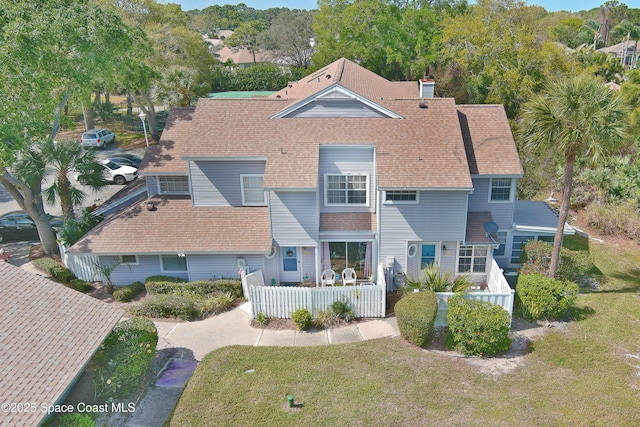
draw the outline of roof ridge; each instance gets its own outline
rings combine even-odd
[[[335,78],[334,76],[334,81],[341,82],[342,77],[343,75],[346,58],[342,57],[339,62],[338,64],[338,68]]]

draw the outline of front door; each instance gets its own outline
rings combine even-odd
[[[282,259],[281,282],[301,282],[299,267],[298,251],[296,247],[282,247]]]

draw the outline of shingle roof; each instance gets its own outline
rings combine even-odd
[[[523,175],[523,171],[510,127],[502,105],[459,105],[458,110],[458,115],[466,149],[470,174],[475,175]]]
[[[186,158],[227,157],[266,157],[264,188],[317,188],[319,144],[371,144],[377,147],[378,185],[383,188],[472,188],[455,102],[452,98],[425,100],[427,108],[419,108],[419,99],[381,100],[380,104],[400,115],[402,119],[378,118],[291,118],[269,119],[284,107],[285,101],[253,99],[239,100],[200,99],[182,152]]]
[[[192,119],[195,108],[191,107],[189,108],[175,108],[170,111],[159,144],[148,148],[141,163],[139,171],[143,175],[153,175],[165,173],[181,173],[186,174],[188,169],[187,163],[182,158],[182,150],[186,144],[188,132],[192,124]]]
[[[0,263],[0,360],[2,371],[0,378],[0,394],[5,402],[23,403],[28,402],[38,403],[37,412],[9,413],[2,411],[0,415],[0,425],[23,426],[36,426],[46,414],[41,412],[40,403],[53,405],[58,401],[80,373],[93,354],[123,314],[122,310],[17,267],[6,263]]]
[[[485,223],[494,221],[493,220],[491,212],[487,211],[480,212],[468,212],[465,239],[465,243],[472,244],[495,244],[497,241],[497,235],[495,234],[491,235],[492,239],[488,237],[484,227]]]
[[[69,253],[118,254],[136,254],[185,253],[196,252],[200,253],[223,252],[269,252],[272,244],[268,211],[268,207],[193,207],[190,198],[182,196],[154,198],[135,204],[107,218],[69,249]],[[157,209],[150,212],[147,208],[147,202],[152,202]],[[145,234],[140,234],[143,229]]]
[[[377,229],[376,219],[375,214],[367,212],[362,213],[350,212],[342,212],[338,213],[321,213],[320,215],[319,232],[330,231],[371,231]]]

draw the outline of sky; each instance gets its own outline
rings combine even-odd
[[[215,0],[160,0],[160,2],[167,3],[179,3],[184,11],[195,9],[203,9],[209,6],[217,4],[218,5],[243,3],[249,7],[263,10],[275,7],[286,7],[290,9],[313,9],[317,8],[317,0],[246,0],[242,1],[228,0],[217,1]],[[576,12],[582,10],[589,10],[600,6],[606,2],[606,0],[528,0],[527,5],[538,5],[543,7],[548,11],[553,12],[561,10],[567,10]],[[640,0],[621,0],[621,2],[632,8],[640,8]]]

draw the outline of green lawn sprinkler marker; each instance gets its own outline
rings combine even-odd
[[[288,395],[288,403],[290,408],[293,408],[294,406],[294,396],[292,395]]]

